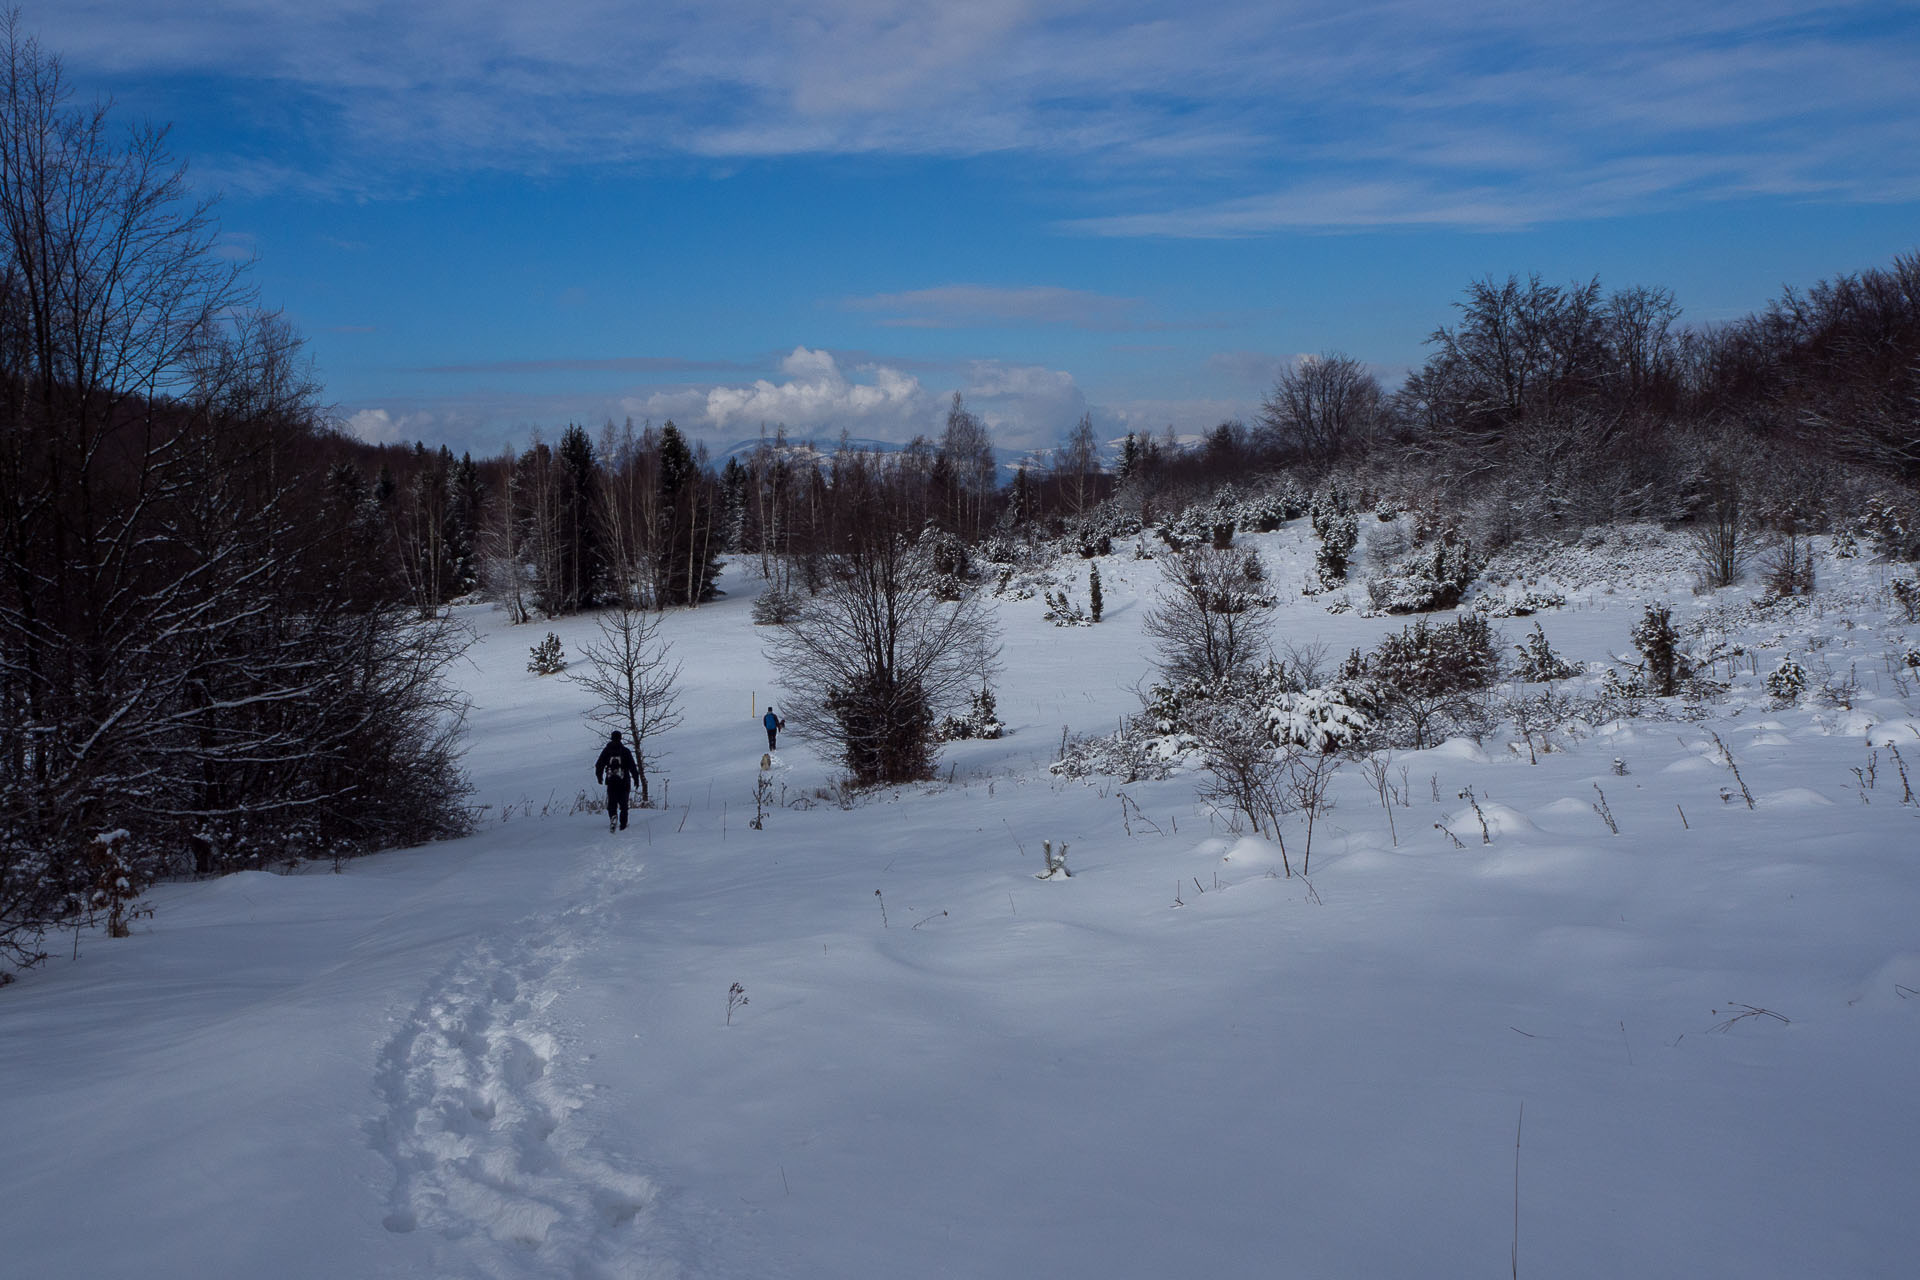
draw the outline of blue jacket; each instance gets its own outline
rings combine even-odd
[[[763,725],[770,731],[775,730],[779,727],[780,721],[774,710],[770,708],[763,718]]]

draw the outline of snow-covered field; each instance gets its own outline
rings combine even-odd
[[[820,754],[783,741],[765,829],[748,829],[770,686],[744,568],[729,569],[724,601],[665,620],[683,671],[685,726],[666,739],[667,803],[618,836],[574,808],[598,747],[578,688],[524,671],[545,624],[513,629],[475,609],[469,766],[488,814],[476,837],[290,876],[257,873],[157,888],[131,940],[94,937],[0,994],[0,1273],[23,1277],[1202,1277],[1507,1275],[1517,1230],[1520,1276],[1907,1277],[1919,1256],[1920,805],[1906,804],[1890,741],[1920,787],[1920,704],[1901,700],[1890,658],[1920,635],[1887,619],[1884,566],[1825,559],[1815,607],[1757,616],[1687,591],[1684,562],[1644,536],[1534,566],[1570,603],[1539,620],[1564,657],[1623,655],[1645,599],[1673,599],[1678,622],[1711,607],[1762,657],[1704,723],[1640,720],[1597,728],[1532,764],[1498,737],[1394,757],[1407,802],[1389,812],[1350,764],[1314,840],[1310,886],[1196,804],[1191,777],[1129,785],[1051,777],[1062,734],[1110,730],[1149,667],[1139,625],[1158,567],[1120,554],[1103,562],[1108,621],[1057,630],[1036,599],[1005,602],[1004,740],[950,746],[938,781],[838,807]],[[1772,706],[1759,680],[1785,653],[1862,685],[1852,709]],[[1325,597],[1288,603],[1275,634],[1342,653],[1402,623],[1327,611]],[[1258,541],[1283,587],[1303,579],[1312,551],[1300,522]],[[1038,880],[1041,840],[1067,841],[1072,879]],[[576,654],[593,621],[552,625]],[[1732,752],[1752,808],[1709,734]]]

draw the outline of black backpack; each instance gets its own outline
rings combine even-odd
[[[605,777],[609,784],[624,785],[631,781],[630,773],[624,753],[616,753],[608,760]]]

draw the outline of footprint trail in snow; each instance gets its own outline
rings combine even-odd
[[[568,965],[606,929],[612,897],[639,881],[639,868],[610,852],[595,866],[569,910],[532,916],[466,949],[431,985],[380,1054],[376,1084],[385,1109],[369,1127],[375,1145],[394,1167],[395,1179],[384,1224],[394,1233],[433,1232],[435,1275],[446,1277],[554,1276],[577,1280],[621,1280],[680,1275],[657,1217],[658,1187],[617,1152],[601,1150],[583,1111],[592,1089],[568,1057],[566,1036],[553,1006],[569,982]]]

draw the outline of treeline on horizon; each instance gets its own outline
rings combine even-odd
[[[1365,497],[1425,512],[1490,550],[1527,536],[1570,535],[1595,524],[1642,520],[1682,524],[1736,499],[1753,527],[1816,531],[1851,520],[1906,557],[1920,538],[1920,253],[1784,294],[1757,314],[1723,325],[1687,328],[1672,293],[1649,286],[1606,292],[1597,279],[1562,287],[1519,276],[1470,283],[1451,323],[1433,332],[1427,361],[1391,392],[1358,360],[1333,352],[1304,359],[1281,373],[1255,422],[1225,421],[1184,445],[1172,433],[1128,433],[1114,457],[1085,417],[1042,465],[996,468],[990,428],[955,395],[939,439],[919,437],[896,451],[791,440],[782,426],[718,468],[673,425],[566,427],[558,440],[478,463],[445,450],[336,444],[352,454],[333,463],[328,484],[337,515],[359,521],[367,544],[385,542],[385,569],[426,612],[478,590],[502,602],[517,621],[620,602],[642,607],[698,604],[714,595],[720,553],[759,555],[761,572],[785,580],[877,520],[914,533],[929,529],[966,544],[1057,538],[1116,501],[1145,526],[1222,486],[1285,477],[1310,488],[1336,476]]]

